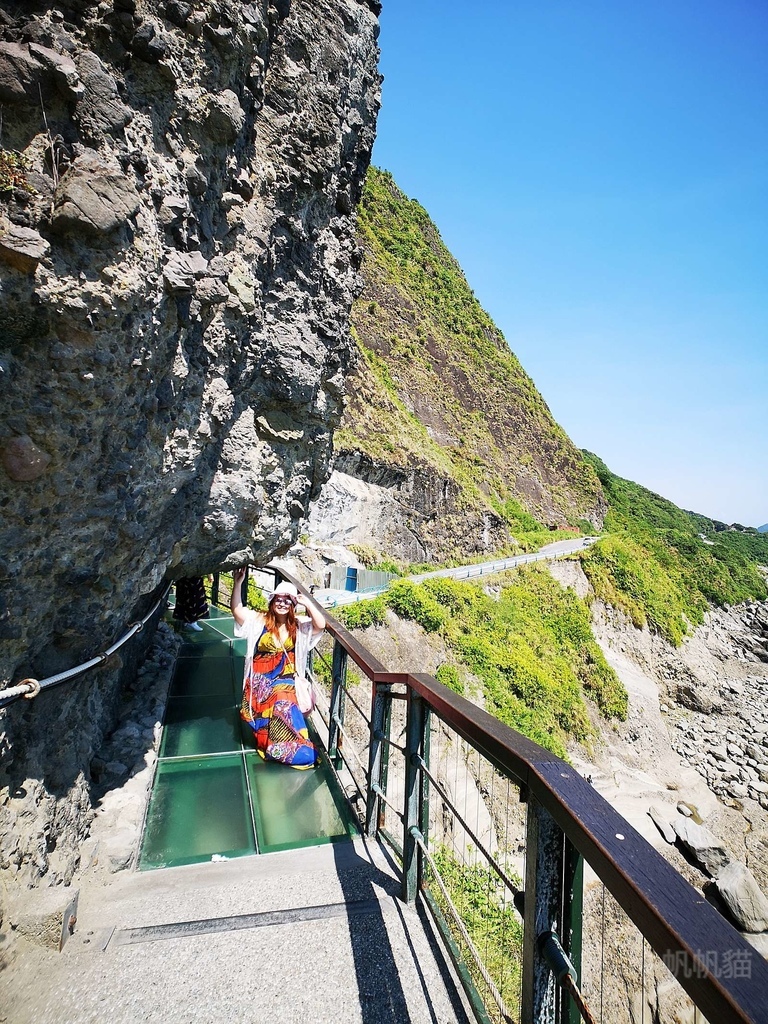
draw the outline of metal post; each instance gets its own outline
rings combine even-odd
[[[392,688],[388,686],[381,689],[382,695],[386,695],[385,700],[384,731],[383,729],[384,740],[382,745],[381,762],[381,787],[384,794],[388,794],[388,780],[391,748],[390,744],[392,713],[393,703],[391,697]],[[380,801],[379,810],[379,828],[383,828],[385,823],[385,804]]]
[[[566,838],[565,843],[565,863],[563,923],[561,943],[573,966],[581,984],[582,956],[583,892],[583,873],[584,861],[582,856]],[[563,992],[568,1004],[568,1010],[562,1017],[570,1024],[581,1024],[582,1018],[577,1004]]]
[[[388,742],[391,717],[391,701],[389,697],[391,686],[374,683],[372,697],[370,742],[369,740],[368,788],[366,810],[366,834],[371,837],[375,837],[379,829],[383,824],[382,804],[379,793],[386,792],[386,779],[388,763]]]
[[[211,590],[211,603],[214,607],[218,605],[219,601],[219,586],[220,574],[217,572],[212,575]]]
[[[421,809],[420,831],[426,844],[429,833],[429,806],[430,780],[425,772],[422,776]],[[431,738],[431,709],[430,705],[424,705],[424,729],[423,758],[425,766],[428,770],[430,766]]]
[[[344,703],[348,657],[347,652],[339,642],[335,639],[333,648],[332,663],[332,684],[329,715],[329,732],[328,755],[337,769],[341,768],[343,762],[339,751],[341,744],[340,724],[344,719]]]
[[[554,976],[539,948],[538,937],[551,931],[560,934],[562,927],[564,852],[564,835],[547,811],[531,795],[528,804],[526,848],[526,871],[524,913],[523,967],[521,1004],[521,1024],[565,1024],[566,1019],[560,1014],[560,1001]]]
[[[403,899],[407,904],[414,901],[420,889],[422,878],[422,855],[414,833],[420,833],[423,813],[423,774],[419,765],[424,753],[425,739],[426,705],[422,698],[413,690],[409,688],[406,736],[403,864]]]

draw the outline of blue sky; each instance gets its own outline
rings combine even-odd
[[[768,522],[768,8],[767,0],[486,0],[477,6],[454,0],[384,0],[381,20],[382,107],[372,162],[392,173],[401,189],[427,209],[476,293],[573,442],[598,454],[613,472],[642,484],[681,506],[724,521],[757,526]]]

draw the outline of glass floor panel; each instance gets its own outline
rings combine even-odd
[[[210,860],[215,853],[230,858],[255,853],[252,821],[241,754],[216,757],[159,762],[148,812],[140,858],[140,868],[174,866]]]
[[[204,754],[240,752],[240,717],[232,696],[170,697],[166,709],[164,726],[159,755],[162,758],[195,756]]]
[[[258,844],[261,852],[271,852],[345,839],[357,833],[352,818],[344,803],[335,797],[338,785],[325,758],[315,769],[299,770],[280,764],[264,761],[257,753],[245,755],[246,765],[253,798]]]
[[[210,861],[215,855],[229,858],[327,843],[348,838],[357,832],[355,817],[325,756],[318,768],[302,771],[262,760],[254,751],[252,734],[238,716],[246,641],[231,638],[233,623],[230,613],[211,608],[213,621],[201,620],[203,632],[184,631],[168,697],[156,771],[138,863],[142,870]],[[319,742],[310,725],[313,741]]]
[[[185,646],[188,645],[196,647],[209,644],[213,642],[218,642],[221,638],[221,632],[204,620],[200,622],[202,629],[198,631],[183,629],[174,619],[170,618],[167,621],[176,628]]]
[[[232,697],[234,693],[232,667],[232,660],[227,650],[225,656],[215,657],[211,656],[201,659],[190,657],[180,657],[177,661],[170,689],[170,695],[176,697],[220,694]]]
[[[207,621],[218,619],[226,619],[231,618],[231,613],[221,608],[211,605],[209,608],[209,618]]]
[[[226,655],[229,644],[221,644],[224,638],[219,634],[215,634],[211,632],[204,641],[200,640],[191,643],[183,642],[179,651],[178,657],[183,658],[219,658]]]
[[[207,623],[210,632],[215,632],[224,636],[230,639],[234,639],[234,628],[235,624],[233,619],[230,615],[229,617],[218,617],[215,622]]]

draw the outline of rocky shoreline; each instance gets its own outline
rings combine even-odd
[[[721,687],[722,706],[709,711],[693,713],[674,722],[679,735],[671,737],[672,748],[700,773],[714,793],[726,801],[738,801],[749,798],[758,802],[763,809],[768,810],[768,679],[750,675],[744,682],[727,682]]]
[[[596,614],[598,639],[611,651],[621,650],[643,671],[648,672],[659,688],[659,708],[669,726],[671,748],[695,768],[717,796],[727,801],[751,798],[768,810],[768,633],[768,601],[756,616],[754,605],[708,612],[705,623],[677,649],[658,638],[620,622],[618,612],[601,609]]]
[[[768,956],[768,899],[768,720],[768,656],[765,652],[767,604],[710,611],[704,624],[677,649],[646,630],[637,630],[615,610],[596,603],[593,607],[593,628],[607,659],[623,681],[630,696],[628,720],[613,728],[602,727],[602,743],[593,756],[574,750],[572,759],[582,773],[590,775],[597,789],[698,888],[707,893],[737,875],[751,893],[758,910],[728,914],[761,953]],[[561,566],[555,571],[566,585],[582,587],[579,568]],[[719,861],[709,862],[702,850],[709,843],[720,852]],[[719,876],[721,866],[741,865],[729,868],[725,882]]]

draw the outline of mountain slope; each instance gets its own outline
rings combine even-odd
[[[352,312],[359,353],[348,384],[347,408],[335,441],[335,467],[342,474],[398,491],[403,528],[399,531],[389,522],[390,551],[410,558],[417,553],[435,558],[508,548],[522,533],[538,528],[600,528],[606,507],[596,473],[554,420],[549,409],[492,321],[480,306],[424,208],[402,194],[388,173],[370,168],[358,214],[359,234],[364,250],[362,272],[366,285]]]
[[[628,612],[637,626],[646,624],[675,644],[695,625],[700,624],[709,605],[722,606],[768,598],[765,569],[768,564],[768,536],[753,529],[729,527],[698,514],[682,510],[669,501],[639,485],[614,475],[597,456],[584,452],[601,479],[610,507],[605,521],[606,537],[583,557],[585,571],[598,596]]]
[[[542,530],[571,527],[604,531],[603,540],[582,557],[594,593],[676,645],[701,621],[707,608],[767,598],[768,536],[758,531],[724,524],[681,509],[645,488],[614,475],[595,454],[575,450],[488,315],[483,311],[424,208],[402,194],[388,173],[370,168],[358,213],[358,232],[363,248],[364,291],[352,308],[357,348],[343,421],[334,441],[334,472],[320,500],[323,538],[366,545],[408,561],[467,559],[477,552],[499,553],[519,542],[532,547],[543,542]]]

